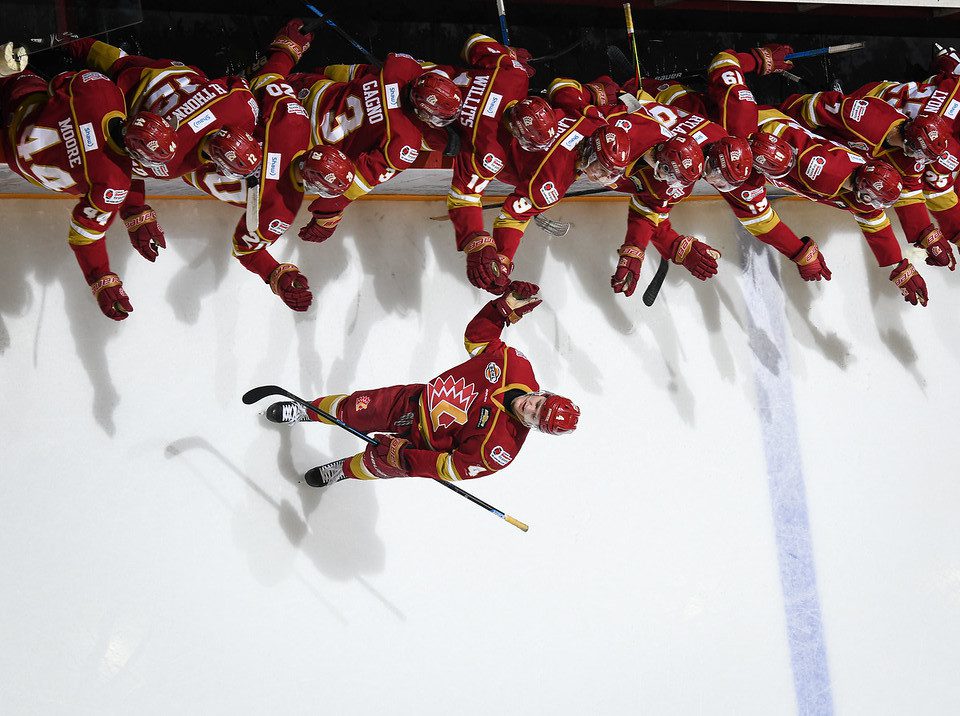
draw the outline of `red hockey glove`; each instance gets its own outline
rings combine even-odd
[[[498,295],[503,292],[509,281],[509,258],[506,273],[500,256],[497,251],[496,244],[490,235],[485,232],[477,232],[469,236],[462,250],[467,256],[467,277],[472,285]]]
[[[821,279],[830,280],[833,274],[828,268],[817,244],[809,237],[802,237],[803,245],[797,254],[790,258],[796,264],[801,277],[805,281],[820,281]]]
[[[378,441],[379,445],[369,445],[361,458],[364,466],[370,473],[380,478],[409,477],[409,466],[403,452],[411,443],[405,439],[382,434],[376,434],[372,436]]]
[[[718,270],[717,259],[721,258],[718,251],[707,244],[689,236],[679,236],[674,242],[671,248],[671,260],[675,263],[683,266],[695,277],[704,281],[717,274]]]
[[[937,54],[934,61],[934,67],[938,74],[949,76],[956,76],[960,75],[960,56],[954,48],[950,47],[944,47]]]
[[[944,237],[939,228],[931,224],[921,232],[914,246],[925,249],[928,255],[925,261],[928,266],[948,267],[953,272],[956,267],[956,260],[950,245]]]
[[[532,55],[527,49],[519,47],[510,47],[509,51],[514,60],[521,64],[528,77],[529,78],[534,76],[536,72],[535,68],[530,63]]]
[[[928,302],[928,296],[926,284],[922,277],[907,260],[903,258],[890,274],[890,278],[900,290],[906,301],[914,305],[926,306]]]
[[[622,293],[629,298],[634,293],[641,270],[644,257],[644,249],[630,244],[625,243],[620,247],[618,252],[620,256],[615,274],[611,278],[611,287],[615,293]]]
[[[269,281],[272,291],[282,299],[287,306],[296,311],[302,312],[308,309],[312,301],[312,294],[309,289],[308,279],[299,270],[297,266],[287,263],[281,263],[272,271]]]
[[[124,207],[120,213],[128,232],[131,243],[140,255],[149,261],[153,262],[158,258],[159,248],[166,248],[164,232],[157,222],[156,212],[148,205]]]
[[[533,283],[518,281],[514,281],[509,284],[505,293],[499,298],[494,300],[493,304],[504,319],[506,324],[513,324],[517,322],[525,315],[542,303],[542,299],[538,298],[539,287]]]
[[[120,279],[115,273],[107,273],[89,285],[96,300],[101,310],[106,316],[116,321],[124,320],[133,309],[128,296],[124,290]]]
[[[320,243],[331,237],[342,218],[342,212],[338,212],[333,214],[321,213],[314,213],[310,223],[304,227],[299,232],[299,238],[305,241]]]
[[[785,59],[786,55],[793,53],[793,49],[790,45],[776,44],[770,44],[760,47],[749,50],[757,62],[756,74],[761,75],[767,75],[781,72],[792,69],[793,62]]]
[[[270,49],[286,52],[296,63],[309,48],[313,38],[313,33],[302,33],[303,22],[297,18],[288,22],[278,33],[270,45]]]

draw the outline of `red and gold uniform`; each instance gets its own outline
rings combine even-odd
[[[247,207],[249,190],[258,192],[258,224],[254,229],[247,226],[246,216],[241,216],[233,232],[233,255],[249,270],[257,274],[267,283],[279,264],[267,249],[290,228],[303,201],[304,188],[295,170],[295,164],[307,150],[310,140],[310,116],[295,98],[292,88],[276,73],[266,71],[251,80],[253,92],[258,101],[260,119],[253,136],[263,145],[263,157],[256,185],[248,188],[245,181],[222,177],[211,164],[185,176],[184,180],[216,198],[241,207]]]
[[[528,95],[529,78],[521,63],[515,60],[509,49],[486,35],[474,34],[467,41],[461,54],[470,67],[458,75],[449,72],[463,92],[463,106],[455,125],[461,138],[461,150],[454,160],[451,187],[447,197],[448,212],[455,229],[458,250],[462,250],[469,237],[484,230],[481,200],[487,185],[495,178],[506,183],[516,185],[517,152],[523,152],[503,120],[504,112]]]
[[[257,105],[245,80],[236,76],[210,80],[200,69],[176,61],[127,55],[117,47],[87,38],[70,44],[70,52],[91,66],[110,76],[124,92],[131,114],[141,111],[150,111],[162,116],[176,131],[176,153],[170,161],[159,167],[136,164],[133,171],[142,176],[164,179],[175,178],[196,170],[208,161],[200,152],[200,143],[207,136],[225,127],[253,134],[257,118]]]
[[[414,164],[423,150],[443,150],[446,144],[446,131],[427,126],[404,107],[409,84],[425,71],[425,67],[411,56],[399,53],[390,53],[380,69],[370,65],[331,65],[324,68],[322,74],[295,73],[288,76],[287,80],[308,112],[311,120],[311,143],[336,146],[355,163],[355,178],[343,197],[317,199],[309,206],[313,213],[334,214],[340,212],[350,203]]]
[[[912,119],[920,115],[934,114],[943,117],[950,124],[952,132],[946,156],[926,167],[922,176],[922,190],[927,207],[934,216],[946,236],[955,241],[960,239],[960,207],[954,175],[960,163],[960,88],[957,77],[939,75],[926,82],[899,83],[888,81],[869,83],[850,94],[855,97],[872,97],[881,99]]]
[[[507,409],[503,402],[509,390],[533,392],[539,389],[531,364],[525,356],[500,340],[505,320],[491,302],[486,304],[468,325],[465,332],[465,345],[471,356],[467,361],[440,374],[425,384],[402,385],[318,398],[313,404],[362,432],[389,432],[411,441],[403,453],[409,467],[409,475],[453,481],[482,477],[504,468],[515,459],[529,432]],[[376,479],[363,464],[362,453],[346,460],[343,467],[346,477]],[[311,413],[311,419],[322,420]]]
[[[836,142],[841,143],[865,156],[884,161],[893,166],[902,177],[903,191],[894,208],[900,220],[908,242],[915,243],[931,223],[923,197],[922,178],[925,167],[924,162],[911,158],[904,153],[903,149],[886,143],[887,136],[908,119],[903,113],[877,97],[854,97],[831,91],[802,95],[792,95],[780,106],[780,110],[808,129]]]
[[[796,151],[796,163],[787,175],[779,179],[767,179],[771,183],[822,204],[846,210],[853,215],[876,258],[879,266],[889,266],[898,263],[903,257],[889,221],[883,210],[858,202],[852,190],[844,188],[844,184],[865,160],[849,149],[815,134],[773,107],[761,107],[759,115],[759,129],[785,139]]]
[[[130,186],[131,159],[114,141],[108,128],[111,122],[126,120],[126,106],[120,89],[104,75],[94,71],[68,72],[57,75],[49,84],[33,73],[26,71],[12,77],[0,79],[0,113],[3,119],[0,153],[11,169],[33,184],[53,191],[66,193],[80,198],[72,211],[68,240],[89,284],[110,272],[104,235],[127,197]]]

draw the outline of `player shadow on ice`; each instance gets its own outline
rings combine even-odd
[[[111,438],[115,433],[114,413],[120,398],[111,376],[108,354],[117,355],[121,350],[124,326],[105,317],[99,308],[65,239],[72,205],[68,202],[49,201],[50,211],[36,212],[25,209],[37,205],[35,200],[8,202],[4,227],[8,235],[17,236],[19,240],[6,242],[4,260],[0,265],[0,357],[12,344],[13,338],[4,320],[5,316],[23,316],[37,301],[37,323],[33,332],[33,365],[56,364],[65,359],[63,355],[46,352],[43,337],[45,317],[50,308],[48,304],[50,288],[59,285],[63,291],[65,308],[77,355],[89,378],[93,392],[92,412],[97,423]],[[122,277],[131,251],[125,233],[111,230],[106,238],[111,255],[111,268]],[[38,297],[31,288],[30,276],[41,286]],[[135,309],[137,300],[134,292],[131,297]]]
[[[278,500],[202,436],[190,436],[173,441],[166,446],[164,454],[167,459],[186,459],[186,453],[195,449],[210,455],[229,473],[240,479],[249,491],[276,512],[280,529],[289,544],[307,556],[318,571],[326,577],[339,581],[354,580],[402,622],[406,616],[364,578],[362,574],[383,571],[385,546],[372,530],[376,517],[376,502],[369,490],[358,493],[363,504],[357,510],[357,500],[322,510],[322,520],[311,516],[320,505],[322,491],[303,484],[290,459],[292,445],[289,426],[275,426],[261,418],[265,424],[285,429],[288,434],[281,438],[280,471],[285,480],[295,484],[301,494],[301,504],[306,508],[301,515],[288,499]],[[236,542],[247,554],[252,574],[263,582],[263,575],[271,575],[271,584],[290,572],[296,573],[294,563],[280,559],[275,552],[261,550],[260,540],[255,538],[256,531],[264,525],[257,514],[244,516],[238,508],[221,499],[227,509],[238,518]],[[300,577],[302,582],[344,622],[343,615],[304,578]],[[358,511],[369,510],[371,505],[375,513],[369,517],[358,518]],[[277,574],[277,564],[286,564],[282,574]],[[206,482],[210,473],[196,471]],[[318,497],[306,498],[305,491],[312,491]],[[263,446],[254,446],[256,451],[261,451]]]

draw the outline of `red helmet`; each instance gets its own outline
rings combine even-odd
[[[891,166],[885,162],[879,161],[869,161],[854,172],[853,185],[857,200],[863,203],[876,208],[884,208],[890,206],[899,198],[903,188],[900,174]]]
[[[753,156],[749,143],[743,138],[729,136],[712,143],[707,148],[704,163],[704,178],[719,191],[729,191],[741,185],[749,176],[753,168]]]
[[[947,150],[950,128],[946,121],[940,115],[922,115],[902,123],[904,147],[904,153],[911,158],[931,163],[937,159]]]
[[[317,194],[325,198],[334,198],[342,195],[354,180],[354,168],[352,163],[344,153],[334,147],[318,145],[308,152],[302,161],[300,168],[301,178],[308,192]]]
[[[418,119],[433,127],[443,127],[453,122],[459,114],[462,102],[461,92],[454,82],[444,75],[434,72],[427,72],[417,77],[410,85],[410,95],[413,105],[414,112]]]
[[[173,157],[177,149],[175,129],[161,116],[152,112],[142,111],[132,116],[126,123],[124,129],[124,145],[129,155],[139,163],[149,166],[163,165]]]
[[[251,135],[244,131],[227,128],[222,128],[209,136],[205,142],[204,151],[217,166],[220,172],[226,176],[242,178],[252,175],[258,170],[262,159],[262,151],[260,145]]]
[[[793,167],[795,163],[794,152],[793,148],[787,141],[767,132],[758,132],[751,141],[751,146],[753,157],[753,166],[767,177],[778,178],[785,176]]]
[[[550,106],[545,100],[539,97],[528,97],[513,105],[507,116],[507,126],[522,148],[527,151],[545,150],[551,145],[558,132],[556,119]]]
[[[625,130],[614,125],[607,125],[599,128],[584,142],[581,151],[580,168],[588,180],[605,185],[613,184],[622,177],[629,162],[630,154],[630,139]]]
[[[670,184],[681,184],[687,186],[692,184],[701,177],[704,167],[704,156],[700,145],[691,137],[684,135],[677,135],[658,145],[655,150],[655,173],[657,178]]]
[[[541,432],[554,435],[558,435],[572,432],[576,429],[580,413],[580,408],[568,398],[550,393],[544,393],[546,399],[540,411],[537,428]]]

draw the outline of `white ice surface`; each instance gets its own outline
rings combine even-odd
[[[117,325],[101,316],[64,241],[70,202],[6,199],[0,285],[0,645],[0,713],[649,714],[778,714],[810,711],[797,695],[784,603],[778,558],[775,514],[764,447],[793,432],[798,440],[829,680],[828,702],[840,714],[960,714],[960,495],[954,434],[957,426],[960,276],[923,267],[933,300],[926,310],[907,306],[868,254],[853,221],[832,210],[789,201],[780,207],[785,220],[819,239],[835,276],[830,284],[804,285],[790,264],[755,242],[739,242],[729,211],[715,202],[690,203],[675,210],[674,225],[705,237],[724,252],[719,278],[702,285],[674,266],[655,307],[610,293],[609,278],[626,221],[624,204],[569,204],[550,214],[576,223],[568,238],[551,239],[531,225],[514,276],[540,282],[546,303],[505,336],[532,359],[542,385],[573,396],[584,410],[578,433],[561,439],[534,434],[508,471],[463,486],[531,526],[526,535],[426,479],[342,483],[320,492],[298,482],[305,468],[360,450],[359,441],[331,427],[270,425],[239,397],[254,384],[276,383],[305,396],[426,379],[463,360],[462,329],[485,299],[466,282],[449,226],[424,218],[443,211],[442,202],[362,202],[351,208],[335,237],[320,247],[285,238],[275,255],[300,264],[315,290],[314,308],[296,316],[228,254],[237,210],[210,202],[156,202],[170,247],[153,266],[133,253],[119,224],[108,235],[112,259],[136,307],[130,319]],[[757,406],[757,388],[773,380],[793,398],[796,426],[773,424]],[[779,290],[759,289],[762,306],[745,300],[758,276]],[[767,330],[763,315],[778,317],[786,336]]]

